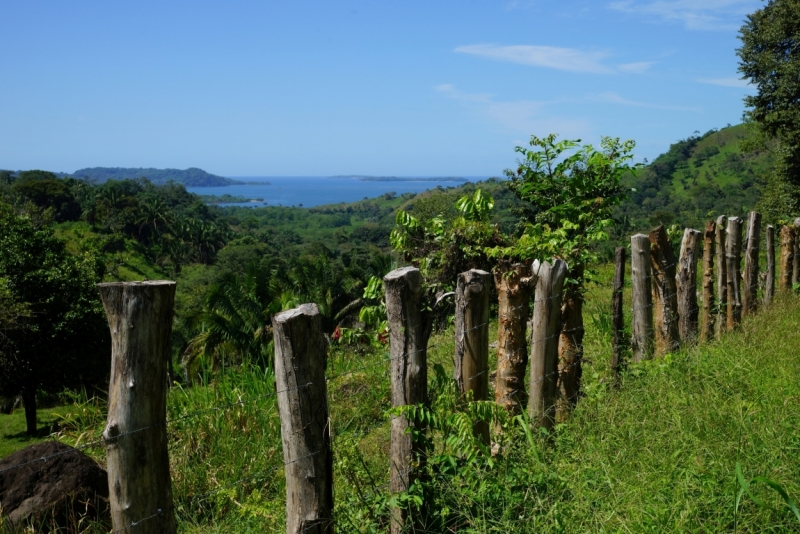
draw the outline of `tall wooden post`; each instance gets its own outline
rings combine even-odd
[[[455,296],[455,375],[461,394],[471,392],[473,401],[484,401],[488,399],[489,309],[489,298],[492,277],[488,272],[474,269],[458,275]],[[478,421],[473,429],[476,435],[481,437],[484,444],[489,445],[489,429],[487,421]]]
[[[325,374],[326,360],[326,345],[322,330],[321,316],[316,304],[303,304],[297,308],[279,313],[272,318],[275,352],[275,372],[278,394],[277,398],[281,427],[281,434],[286,483],[286,534],[312,533],[317,534],[330,534],[334,533],[333,510],[333,468]]]
[[[106,449],[110,509],[114,531],[126,529],[136,522],[136,534],[176,533],[168,452],[168,442],[166,425],[167,363],[170,356],[170,341],[176,283],[171,281],[149,281],[145,282],[105,283],[97,285],[107,316],[112,339],[111,375],[109,385],[107,425],[103,433]]]
[[[537,426],[550,429],[554,426],[557,396],[558,362],[558,336],[561,326],[561,304],[563,287],[568,268],[564,260],[555,260],[552,265],[547,262],[539,264],[538,259],[534,264],[533,270],[538,273],[535,295],[535,301],[532,319],[530,369],[528,414]]]
[[[727,269],[726,251],[727,243],[727,217],[721,214],[716,221],[716,235],[715,239],[716,243],[717,273],[717,297],[716,335],[719,337],[727,328],[727,310],[728,302]]]
[[[758,281],[759,275],[759,257],[761,222],[761,214],[752,210],[748,215],[745,261],[743,297],[743,315],[751,314],[756,311],[757,307]]]
[[[618,387],[622,366],[622,350],[624,326],[623,295],[624,281],[626,258],[626,251],[625,247],[617,247],[615,251],[615,271],[613,280],[612,309],[613,343],[612,350],[611,368],[614,375],[614,384]]]
[[[774,297],[775,287],[775,249],[774,226],[770,225],[767,225],[766,232],[766,245],[767,267],[764,301],[767,306],[771,304]]]
[[[726,242],[727,281],[728,291],[728,307],[727,324],[728,330],[733,330],[741,321],[742,304],[741,297],[741,271],[742,219],[738,217],[728,217],[728,224]]]
[[[714,244],[716,228],[716,223],[713,221],[708,221],[705,226],[703,254],[703,277],[702,281],[703,295],[703,302],[701,328],[700,338],[701,342],[707,342],[713,340],[715,319],[714,308]]]
[[[794,250],[792,256],[792,263],[793,267],[792,272],[792,285],[800,284],[800,216],[793,221],[793,229],[795,238],[794,241]]]
[[[561,332],[558,345],[558,401],[556,409],[556,421],[561,422],[566,420],[578,401],[581,389],[583,349],[583,340],[585,332],[582,312],[584,301],[582,282],[581,285],[572,283],[564,285],[564,293],[562,297],[561,316]],[[583,280],[585,269],[583,265],[575,265],[567,272],[567,277],[572,281],[579,281]]]
[[[530,316],[530,297],[536,283],[535,273],[531,272],[530,265],[516,264],[507,268],[499,267],[494,271],[494,280],[499,302],[498,311],[498,334],[497,367],[495,386],[495,401],[512,414],[520,414],[526,403],[525,374],[528,360],[526,332],[527,323]]]
[[[638,362],[652,357],[654,336],[653,317],[653,310],[651,284],[652,277],[651,273],[650,242],[648,236],[640,233],[631,237],[632,302],[633,306],[631,347],[633,352],[633,361]]]
[[[792,290],[793,255],[795,247],[795,233],[792,227],[786,225],[782,226],[780,235],[781,239],[781,248],[779,288],[780,292],[788,292]]]
[[[678,304],[679,330],[680,339],[683,344],[690,344],[696,342],[698,334],[698,320],[699,312],[697,298],[697,264],[701,234],[699,231],[687,228],[684,233],[680,253],[676,282],[678,295],[677,300]]]
[[[661,225],[649,233],[651,259],[653,272],[653,299],[655,338],[655,350],[656,356],[662,356],[678,348],[680,344],[678,325],[676,274],[677,263],[664,226]]]
[[[384,277],[385,298],[390,340],[392,403],[394,407],[421,404],[427,400],[427,350],[423,343],[423,329],[421,310],[422,277],[418,268],[404,267],[391,272]],[[405,416],[396,416],[391,421],[390,490],[394,494],[407,491],[415,475],[412,464],[420,468],[424,460],[420,444],[413,443],[410,427],[422,429],[420,422],[408,420]],[[410,520],[407,509],[393,508],[391,512],[391,533],[396,534],[403,532]]]

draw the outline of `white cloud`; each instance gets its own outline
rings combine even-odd
[[[725,87],[742,88],[746,88],[751,87],[751,84],[745,80],[739,78],[733,77],[729,77],[725,78],[702,78],[695,80],[701,83],[708,84],[716,85]]]
[[[628,72],[632,73],[641,74],[649,70],[651,66],[655,64],[655,62],[647,61],[638,62],[623,64],[618,66],[618,70],[624,72]]]
[[[542,135],[552,132],[556,132],[562,135],[574,137],[583,137],[591,129],[587,121],[554,117],[545,113],[546,107],[555,102],[529,100],[507,101],[496,101],[492,95],[468,93],[459,90],[450,84],[444,84],[433,87],[436,91],[451,99],[459,102],[466,107],[481,116],[511,131],[528,135],[534,133]]]
[[[701,112],[700,108],[655,104],[627,99],[616,93],[612,92],[606,92],[597,95],[589,96],[588,99],[599,102],[654,109],[661,109],[677,111]]]
[[[623,0],[610,3],[607,7],[618,11],[648,15],[669,22],[682,22],[687,29],[700,30],[735,30],[741,26],[744,16],[760,7],[760,2],[756,0],[660,0],[645,2],[634,0]]]
[[[476,44],[456,47],[454,52],[473,55],[489,59],[509,62],[532,66],[538,66],[573,72],[606,73],[613,72],[610,68],[602,64],[601,60],[607,57],[607,53],[595,51],[584,51],[576,49],[545,46],[520,45],[504,46],[488,44]]]

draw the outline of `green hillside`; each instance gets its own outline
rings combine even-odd
[[[84,178],[101,183],[110,180],[117,180],[146,178],[155,184],[162,185],[171,181],[182,184],[188,187],[199,187],[222,186],[245,183],[212,174],[198,168],[189,168],[184,170],[176,169],[95,167],[80,169],[68,176],[79,179]]]

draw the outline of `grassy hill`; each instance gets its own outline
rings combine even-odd
[[[95,167],[80,169],[68,176],[75,178],[87,178],[101,183],[110,180],[135,179],[145,177],[155,184],[161,185],[171,181],[190,187],[224,186],[245,183],[212,174],[198,168],[189,168],[184,170],[176,169]]]

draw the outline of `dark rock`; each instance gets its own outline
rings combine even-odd
[[[0,507],[4,524],[20,525],[25,524],[66,527],[76,524],[81,518],[88,517],[94,519],[109,520],[107,472],[93,460],[77,449],[56,441],[48,441],[29,446],[0,460]]]

